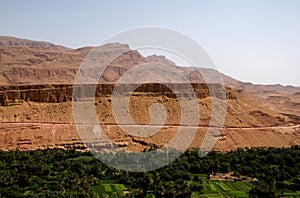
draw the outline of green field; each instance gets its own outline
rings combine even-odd
[[[251,184],[250,182],[242,181],[235,181],[237,182],[231,181],[213,181],[203,178],[202,177],[203,187],[203,191],[201,192],[194,192],[193,197],[248,197],[248,193],[251,188]]]
[[[208,197],[206,198],[213,197],[222,197],[226,198],[233,197],[239,197],[241,198],[248,197],[248,193],[253,185],[249,181],[214,181],[206,179],[205,175],[200,175],[203,186],[203,190],[200,192],[193,192],[192,197],[193,198]],[[124,192],[126,189],[123,184],[119,184],[114,180],[98,180],[97,185],[92,187],[92,191],[96,193],[101,198],[111,197],[114,198],[124,197]],[[295,191],[297,192],[292,192],[278,193],[279,196],[290,197],[300,197],[300,191]],[[197,185],[199,185],[199,182],[193,182]],[[149,196],[154,197],[150,192]]]
[[[113,180],[100,180],[96,183],[98,183],[98,185],[92,187],[92,191],[96,193],[101,198],[111,197],[113,198],[124,197],[124,192],[125,188],[123,184],[115,184],[117,183]]]
[[[212,181],[202,177],[201,179],[203,183],[203,191],[201,192],[194,192],[192,196],[192,197],[196,198],[197,197],[248,197],[248,193],[251,188],[251,184],[250,182],[242,181],[235,181],[237,182],[229,181]],[[117,184],[116,181],[112,180],[99,180],[97,185],[92,187],[93,192],[97,193],[98,194],[100,198],[111,197],[124,197],[124,190],[126,190],[123,184]]]

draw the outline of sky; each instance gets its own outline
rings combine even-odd
[[[95,0],[53,0],[49,1],[31,0],[22,1],[12,0],[0,0],[1,4],[0,21],[0,35],[7,36],[14,36],[29,39],[47,41],[73,48],[77,48],[90,45],[98,45],[111,36],[119,32],[134,28],[149,26],[166,28],[181,32],[195,41],[205,49],[216,64],[219,71],[239,80],[259,84],[278,84],[300,86],[300,1],[296,0],[167,0],[154,0],[150,1],[142,0],[111,0],[107,1]]]

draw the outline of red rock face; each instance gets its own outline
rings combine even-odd
[[[72,100],[73,88],[74,86],[71,84],[56,84],[54,85],[10,85],[0,86],[0,104],[3,106],[7,106],[10,104],[14,104],[31,101],[33,102],[52,103],[58,103],[70,101]],[[192,94],[185,91],[190,84],[169,84],[165,85],[157,83],[148,83],[137,86],[139,87],[134,91],[139,92],[145,92],[149,96],[160,96],[165,95],[169,97],[175,98],[177,96],[172,91],[172,89],[177,90],[182,90],[182,92],[177,92],[178,95],[183,94],[187,95]],[[97,96],[100,97],[106,95],[111,95],[115,85],[113,84],[100,84],[98,85],[81,85],[78,96],[81,97],[93,97]],[[222,98],[222,86],[217,84],[216,84],[190,83],[194,89],[196,96],[200,99],[206,98],[210,96],[210,90],[214,93],[216,97]],[[129,92],[136,85],[132,84],[121,84],[123,85],[118,85],[125,92]],[[230,88],[227,88],[226,93],[227,99],[237,99]],[[92,94],[91,90],[94,90],[95,88],[96,92]]]

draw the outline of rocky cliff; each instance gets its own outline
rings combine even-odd
[[[55,84],[53,85],[10,85],[0,86],[0,103],[2,106],[6,106],[10,104],[14,104],[21,103],[25,101],[39,102],[48,103],[57,103],[64,102],[72,100],[74,85],[68,84]],[[118,85],[118,88],[122,90],[122,94],[131,94],[128,92],[136,87],[135,92],[145,92],[149,96],[160,96],[164,95],[168,97],[175,98],[178,96],[190,97],[193,93],[186,91],[189,84],[167,84],[165,85],[157,83],[147,83],[139,86],[134,84],[124,84]],[[224,96],[222,95],[223,87],[217,84],[191,83],[192,87],[194,88],[194,94],[197,98],[202,99],[210,96],[210,92],[215,94],[213,96],[222,99],[235,99],[236,97],[230,88],[226,88],[226,98],[221,98]],[[113,91],[115,84],[100,84],[98,85],[86,84],[84,85],[76,85],[76,93],[77,99],[81,98],[96,97],[94,96],[100,97],[104,95],[111,95]],[[177,92],[173,92],[172,90],[177,90]],[[94,89],[97,92],[93,92]]]
[[[0,36],[0,85],[29,84],[72,84],[82,62],[94,47],[85,47],[77,49],[71,49],[67,48],[47,42],[35,41],[10,37]],[[101,61],[105,62],[113,57],[120,51],[126,52],[111,62],[107,67],[105,71],[99,80],[100,83],[114,83],[127,71],[137,65],[145,63],[154,62],[167,65],[182,73],[188,79],[194,83],[199,83],[204,82],[203,76],[207,77],[205,82],[215,82],[215,76],[222,77],[225,85],[229,87],[233,87],[241,92],[248,92],[244,95],[256,103],[267,105],[268,107],[292,118],[298,118],[300,115],[300,111],[298,107],[300,102],[300,95],[295,95],[295,93],[300,92],[300,88],[298,87],[275,85],[256,85],[239,81],[231,77],[224,75],[213,69],[189,67],[180,67],[165,57],[155,55],[144,57],[136,50],[131,50],[127,44],[113,43],[102,46],[106,52],[100,56]],[[60,101],[64,98],[54,98],[49,96],[49,101]],[[274,100],[274,96],[282,98]],[[90,74],[98,73],[96,70]],[[298,122],[300,119],[293,119]],[[89,78],[90,76],[82,76]]]

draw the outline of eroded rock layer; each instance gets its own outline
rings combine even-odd
[[[145,92],[149,96],[158,96],[163,95],[174,98],[179,96],[186,97],[191,97],[193,96],[202,99],[210,96],[211,95],[221,99],[234,99],[235,97],[232,93],[230,88],[224,88],[218,84],[210,84],[208,85],[203,83],[181,84],[170,84],[148,83],[140,85],[132,84],[121,84],[117,85],[119,90],[121,90],[121,94],[125,94],[130,93],[130,90],[134,90],[134,92]],[[65,102],[72,100],[74,85],[68,84],[60,84],[58,85],[8,85],[0,87],[0,104],[3,106],[15,103],[19,103],[25,101],[53,103]],[[111,95],[114,89],[115,84],[101,84],[97,85],[87,84],[75,85],[74,96],[79,98],[90,97],[100,97],[104,95]],[[191,86],[193,90],[189,89]],[[176,90],[175,92],[171,90]]]

